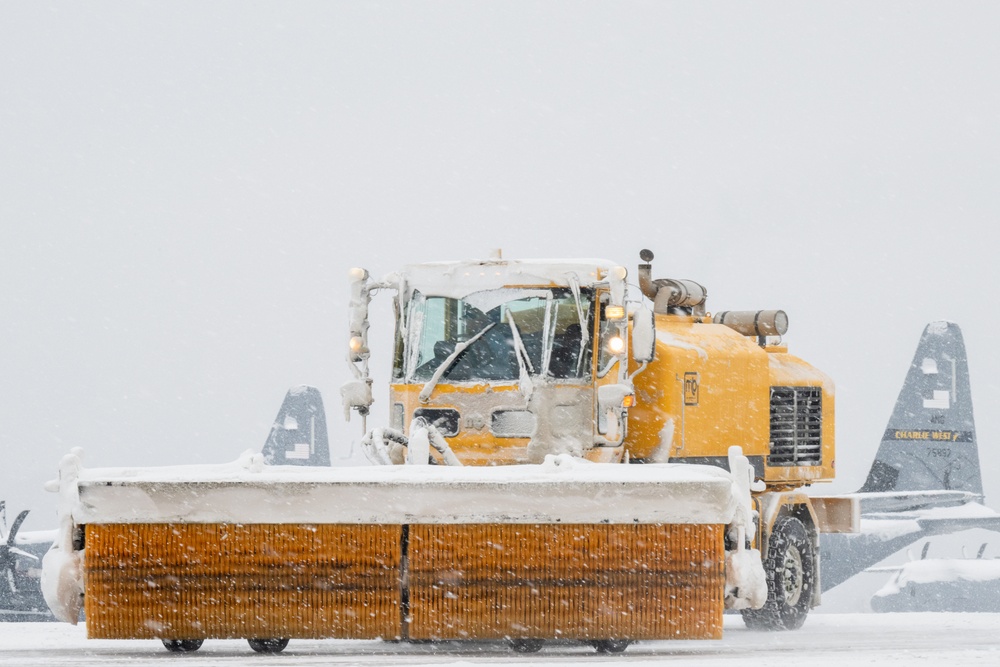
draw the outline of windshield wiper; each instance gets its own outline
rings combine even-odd
[[[553,348],[554,343],[555,329],[552,322],[552,317],[553,297],[550,291],[546,297],[546,302],[544,314],[542,336],[543,347],[542,348],[542,367],[540,374],[543,378],[548,376]],[[556,305],[557,318],[558,316],[558,305]]]
[[[587,319],[583,309],[579,281],[575,274],[570,277],[569,284],[575,303],[581,331],[579,346],[580,351],[577,360],[576,374],[579,376],[581,372],[581,367],[585,360],[585,355],[587,343],[589,335]]]
[[[422,402],[427,402],[434,388],[444,374],[464,351],[487,332],[494,327],[496,323],[489,323],[476,334],[464,342],[457,345],[452,353],[446,358],[442,362],[435,370],[432,376],[424,386],[418,396],[418,399]]]
[[[519,390],[523,397],[528,400],[533,392],[533,384],[531,380],[531,375],[534,371],[513,316],[512,312],[509,309],[507,312],[509,324],[511,328],[512,336],[515,346],[515,355],[517,358],[519,369]]]

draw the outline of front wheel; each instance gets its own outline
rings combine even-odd
[[[522,653],[532,653],[540,651],[544,643],[543,639],[531,638],[517,638],[509,640],[511,647],[515,652]]]
[[[768,542],[768,554],[763,564],[767,579],[768,599],[761,609],[745,609],[740,612],[748,628],[756,630],[791,630],[801,628],[809,611],[816,578],[816,553],[809,533],[801,520],[788,516],[777,519]]]
[[[605,639],[603,640],[593,640],[591,643],[598,653],[605,654],[616,654],[624,652],[631,642],[626,639]]]
[[[199,639],[189,639],[185,640],[169,639],[163,639],[162,642],[164,646],[168,651],[182,653],[197,651],[203,645],[203,640]]]
[[[288,638],[256,638],[247,640],[249,645],[255,652],[272,654],[279,653],[285,649],[289,642]]]

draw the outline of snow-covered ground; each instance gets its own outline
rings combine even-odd
[[[374,641],[292,641],[285,653],[269,656],[254,654],[244,641],[208,641],[197,654],[168,654],[158,641],[86,640],[84,628],[55,623],[0,623],[0,666],[56,665],[63,666],[127,664],[131,667],[182,662],[188,667],[219,664],[294,665],[365,664],[379,665],[470,664],[509,662],[524,665],[587,662],[634,662],[711,667],[718,665],[750,665],[799,664],[814,667],[843,667],[847,665],[891,665],[910,667],[917,665],[946,665],[956,667],[1000,664],[1000,614],[920,614],[831,614],[811,616],[802,630],[785,633],[763,633],[747,631],[739,617],[726,616],[724,640],[716,641],[642,642],[629,647],[623,655],[600,656],[589,647],[577,644],[550,644],[537,654],[518,655],[499,643],[448,643],[437,645],[416,645]]]

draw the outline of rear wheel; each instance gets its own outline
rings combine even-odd
[[[626,639],[606,639],[604,640],[593,640],[591,643],[598,653],[607,654],[616,654],[624,652],[631,642]]]
[[[768,554],[763,564],[767,579],[768,591],[767,603],[760,609],[746,609],[741,612],[747,627],[756,630],[791,630],[801,628],[809,611],[816,578],[816,556],[810,534],[802,522],[794,517],[787,516],[777,519],[768,543]]]
[[[182,653],[197,651],[203,645],[203,640],[199,639],[189,639],[185,640],[169,639],[163,639],[162,642],[164,646],[168,651]]]
[[[289,642],[288,638],[256,638],[247,640],[249,645],[255,652],[272,654],[279,653],[285,649]]]
[[[542,647],[544,643],[542,639],[530,638],[519,638],[510,640],[511,647],[515,652],[522,653],[531,653],[538,652]]]

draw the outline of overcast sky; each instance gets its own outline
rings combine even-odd
[[[965,331],[988,499],[1000,508],[1000,355],[997,351],[1000,218],[1000,5],[994,2],[743,2],[58,3],[2,1],[0,10],[0,500],[37,510],[27,529],[54,525],[54,498],[40,490],[71,446],[82,446],[89,466],[223,462],[262,444],[287,387],[308,382],[325,392],[336,460],[349,457],[361,425],[341,421],[338,390],[345,379],[347,271],[362,264],[378,277],[408,262],[486,257],[497,246],[509,257],[606,257],[633,269],[643,246],[655,250],[654,275],[697,279],[709,288],[709,310],[783,308],[790,314],[790,349],[829,373],[838,384],[838,491],[855,490],[864,479],[924,325],[933,319],[957,320]],[[389,351],[375,335],[376,422],[384,420]]]

